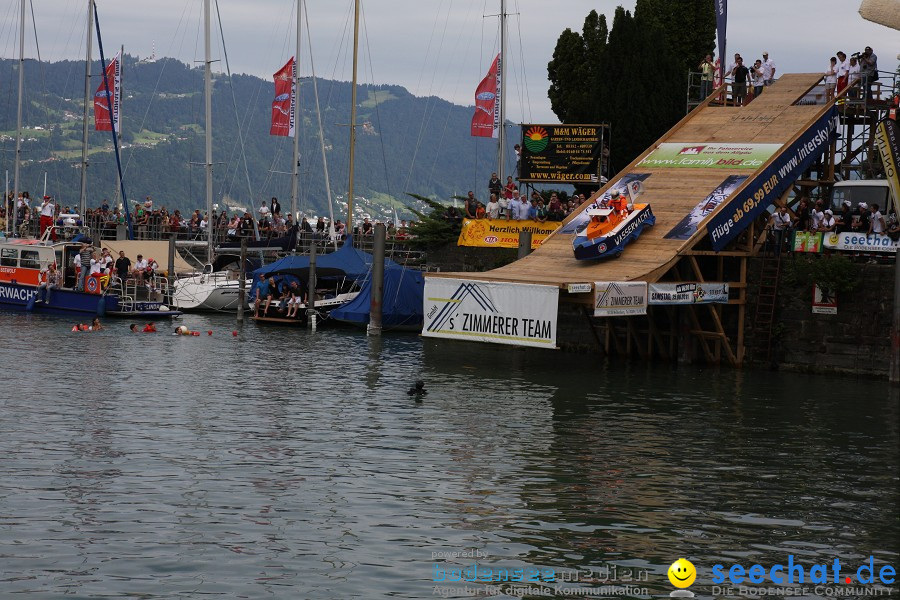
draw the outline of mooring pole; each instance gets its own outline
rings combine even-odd
[[[518,242],[518,258],[520,259],[529,255],[531,251],[532,239],[532,233],[527,231],[520,231]]]
[[[895,254],[895,279],[893,303],[893,314],[891,332],[891,359],[889,370],[889,380],[892,385],[900,385],[900,247]]]
[[[386,231],[384,224],[377,223],[374,230],[374,241],[371,296],[370,313],[370,320],[367,329],[368,336],[380,336],[382,332],[383,300],[384,266],[385,253]]]
[[[241,240],[239,278],[239,288],[237,314],[237,323],[241,326],[244,322],[244,309],[246,302],[246,269],[247,247],[247,238],[242,236]],[[211,227],[211,223],[208,223],[208,227]]]
[[[168,248],[167,277],[168,286],[167,284],[168,291],[172,289],[172,284],[175,279],[175,253],[176,251],[175,234],[170,234]]]
[[[309,250],[310,257],[309,266],[309,272],[307,294],[307,312],[308,326],[315,331],[316,327],[317,315],[315,308],[316,272],[316,265],[317,243],[314,236],[310,241]]]

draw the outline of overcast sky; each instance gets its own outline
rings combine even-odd
[[[360,47],[360,82],[400,84],[419,96],[439,96],[459,104],[472,105],[475,88],[499,47],[498,0],[364,0]],[[839,48],[849,53],[872,45],[883,70],[895,70],[900,43],[899,32],[863,20],[858,14],[858,0],[733,0],[729,7],[728,55],[738,51],[747,59],[768,50],[779,72],[823,72],[830,58]],[[520,122],[557,122],[547,99],[546,68],[559,34],[568,27],[579,31],[591,8],[606,13],[610,23],[617,4],[633,10],[634,2],[612,2],[601,0],[507,0],[509,19],[507,119]],[[203,58],[201,0],[96,0],[107,56],[124,43],[127,53],[147,57],[155,50],[157,56],[172,56],[189,63]],[[269,78],[294,52],[294,0],[218,0],[231,70]],[[351,79],[352,0],[307,0],[316,76],[346,80]],[[87,0],[33,0],[41,57],[45,60],[82,59]],[[0,0],[0,50],[6,58],[18,56],[17,31],[19,0]],[[29,13],[26,55],[36,57],[36,46]],[[301,53],[303,74],[311,72],[306,41]],[[214,56],[221,58],[221,42],[214,24]]]

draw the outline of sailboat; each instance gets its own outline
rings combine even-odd
[[[75,267],[69,267],[82,250],[82,241],[89,241],[82,233],[74,234],[70,240],[57,243],[54,238],[59,226],[51,224],[40,239],[0,239],[0,308],[83,317],[99,316],[142,317],[157,318],[178,316],[182,312],[170,310],[164,303],[165,278],[155,277],[151,282],[164,293],[151,292],[142,285],[138,286],[133,280],[126,283],[116,278],[105,287],[104,277],[92,276],[83,278],[83,289],[76,285]],[[18,194],[20,141],[22,124],[22,102],[24,87],[24,42],[25,0],[21,0],[17,142],[15,172],[15,193]],[[91,16],[95,19],[103,66],[102,42],[93,0],[89,0],[88,25],[88,40],[91,38]],[[108,80],[104,79],[107,107],[112,115],[112,105],[108,87]],[[86,85],[85,105],[91,102],[89,80]],[[118,147],[113,124],[114,146],[118,163]],[[87,60],[90,64],[90,42]]]

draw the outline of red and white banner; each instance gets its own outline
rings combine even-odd
[[[275,95],[272,105],[272,117],[270,135],[281,136],[293,136],[295,131],[296,76],[295,70],[296,66],[294,56],[279,71],[274,74],[275,90]]]
[[[471,124],[471,135],[474,136],[498,138],[500,123],[501,57],[498,53],[489,70],[486,77],[482,80],[475,92],[475,111]]]
[[[94,107],[95,131],[113,131],[113,125],[110,115],[110,104],[112,108],[112,113],[116,131],[119,132],[119,111],[121,76],[121,64],[119,54],[106,66],[106,82],[101,81],[94,95]],[[107,84],[109,90],[110,102],[107,101]]]

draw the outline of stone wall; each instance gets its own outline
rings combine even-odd
[[[886,378],[889,370],[890,348],[890,331],[892,320],[895,268],[893,264],[870,264],[862,262],[858,264],[859,282],[854,291],[837,294],[838,314],[812,314],[813,290],[805,285],[781,285],[777,297],[772,357],[775,368],[818,373],[842,373]],[[752,321],[756,307],[755,291],[751,286],[748,316],[749,335],[753,335]],[[751,351],[751,359],[759,364],[758,356],[753,356]]]

